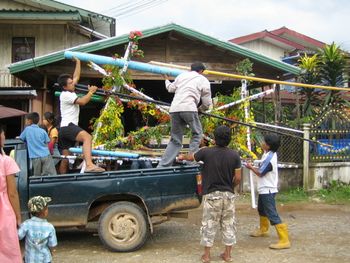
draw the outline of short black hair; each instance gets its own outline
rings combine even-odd
[[[36,112],[33,112],[29,113],[25,115],[25,119],[31,120],[34,124],[38,124],[40,117],[38,113]]]
[[[230,143],[231,139],[231,130],[228,126],[222,125],[218,127],[217,127],[214,132],[214,136],[216,144],[217,145],[223,147],[227,146]]]
[[[280,145],[280,137],[276,134],[272,133],[264,136],[264,141],[269,147],[271,151],[276,152],[277,152],[278,149]]]
[[[62,89],[67,85],[67,81],[70,77],[71,78],[73,77],[69,74],[62,74],[58,77],[57,82]]]
[[[197,72],[204,71],[206,69],[203,63],[201,62],[193,62],[195,63],[191,64],[191,71],[195,71]]]
[[[51,112],[45,112],[44,115],[45,120],[49,121],[47,122],[50,123],[54,128],[56,125],[56,120],[55,115]]]

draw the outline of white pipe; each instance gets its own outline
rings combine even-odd
[[[257,207],[255,199],[255,191],[254,187],[253,174],[251,170],[249,170],[249,174],[251,193],[251,205],[254,209]],[[247,98],[247,80],[242,80],[241,83],[242,83],[241,96],[242,100],[246,100]],[[250,152],[251,150],[251,137],[250,139],[251,131],[249,125],[247,128],[247,147]],[[248,106],[246,105],[244,106],[245,122],[247,122],[249,118],[249,113]]]

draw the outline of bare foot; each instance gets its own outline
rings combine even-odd
[[[220,255],[220,258],[226,262],[232,262],[233,261],[231,257],[226,255],[227,254],[223,253]]]
[[[203,263],[210,263],[210,257],[206,256],[207,255],[202,255],[201,260]]]

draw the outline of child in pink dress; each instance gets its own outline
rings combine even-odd
[[[14,160],[3,152],[3,147],[5,139],[4,129],[0,125],[0,263],[17,263],[22,262],[21,252],[20,249],[17,231],[17,225],[20,225],[21,219],[19,201],[18,194],[16,188],[15,174],[20,171],[19,167]]]

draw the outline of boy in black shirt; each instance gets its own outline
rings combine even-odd
[[[204,162],[202,171],[203,197],[203,214],[201,232],[201,240],[200,244],[204,246],[204,253],[201,258],[202,262],[210,263],[210,250],[213,245],[214,240],[217,229],[220,223],[222,234],[222,239],[225,246],[225,250],[220,256],[224,261],[228,262],[232,261],[231,254],[232,247],[236,242],[236,229],[234,196],[234,186],[240,183],[241,175],[241,163],[240,158],[237,152],[227,147],[231,139],[231,131],[229,127],[225,126],[218,126],[214,133],[216,146],[204,148],[193,154],[185,155],[179,155],[178,160],[200,161]]]

